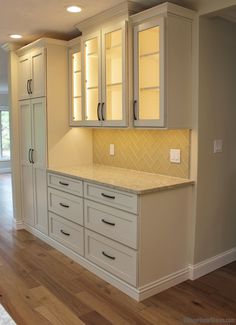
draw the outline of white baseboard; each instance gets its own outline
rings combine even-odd
[[[137,301],[141,301],[189,279],[194,280],[227,264],[236,260],[236,248],[230,250],[195,265],[190,265],[183,269],[168,275],[153,282],[138,288],[132,286],[92,263],[83,257],[70,250],[53,239],[30,226],[19,223],[18,226],[21,226],[28,231],[48,244],[61,252],[85,268],[131,297]],[[15,228],[19,230],[23,228]]]
[[[13,224],[13,228],[16,230],[20,230],[25,228],[23,220],[17,220],[13,218],[13,222],[12,220]]]
[[[0,168],[0,174],[10,173],[11,172],[11,168]]]
[[[211,272],[232,262],[236,261],[236,247],[234,248],[229,250],[223,253],[217,255],[213,257],[207,259],[197,264],[193,265],[189,265],[189,279],[194,280]]]

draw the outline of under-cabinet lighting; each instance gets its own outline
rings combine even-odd
[[[82,9],[78,6],[72,5],[74,6],[68,6],[66,10],[71,13],[77,13],[81,12]]]
[[[10,35],[11,38],[16,39],[21,39],[22,37],[22,35],[17,34],[14,34]]]

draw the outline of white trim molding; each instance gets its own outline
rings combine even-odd
[[[189,278],[190,280],[194,280],[211,272],[232,262],[236,261],[236,247],[234,248],[229,250],[215,256],[207,259],[201,262],[194,265],[189,265]]]
[[[16,220],[14,217],[12,223],[13,221],[13,228],[16,230],[26,229],[25,228],[23,220]]]

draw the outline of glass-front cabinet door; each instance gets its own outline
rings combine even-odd
[[[69,54],[70,56],[69,66],[70,72],[70,84],[71,82],[70,89],[70,125],[72,126],[81,125],[83,120],[82,99],[82,79],[81,58],[81,52],[79,48],[78,47],[70,50]]]
[[[84,116],[84,125],[93,126],[100,126],[102,118],[101,115],[101,108],[102,104],[101,99],[101,46],[100,31],[98,32],[83,38],[82,46],[83,46],[83,83],[83,94]]]
[[[125,126],[127,121],[126,112],[126,79],[126,60],[127,56],[126,49],[126,34],[127,30],[125,21],[121,24],[102,30],[102,99],[101,114],[103,126]]]
[[[149,127],[156,127],[154,126],[164,127],[164,18],[161,17],[151,22],[144,23],[134,27],[134,100],[133,104],[134,126]]]

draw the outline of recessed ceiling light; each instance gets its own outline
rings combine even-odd
[[[10,35],[11,38],[16,39],[21,39],[22,37],[22,35],[17,34],[14,34]]]
[[[71,13],[77,13],[81,12],[82,9],[80,7],[73,5],[72,6],[68,6],[66,10]]]

